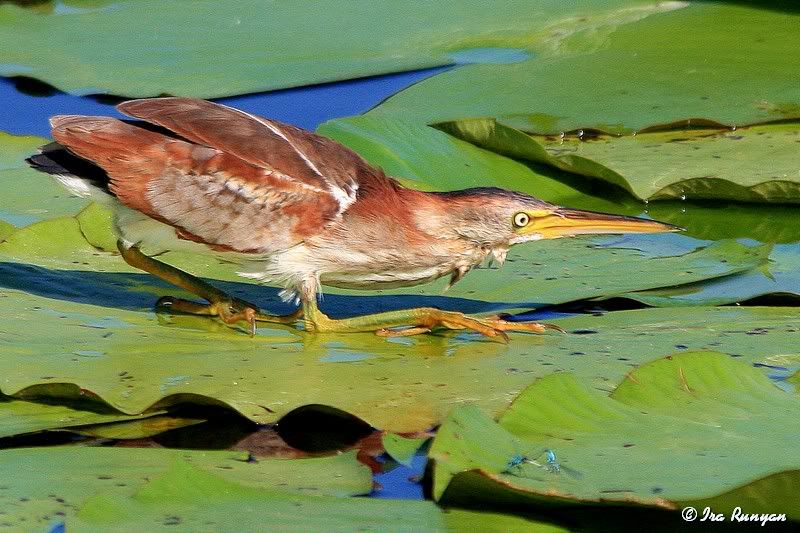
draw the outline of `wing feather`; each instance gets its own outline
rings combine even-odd
[[[54,138],[73,153],[100,166],[109,176],[109,189],[122,203],[151,217],[175,227],[178,236],[224,249],[250,253],[270,253],[293,246],[318,231],[339,215],[341,205],[320,181],[300,180],[273,167],[256,165],[220,148],[194,143],[187,137],[180,139],[107,117],[57,116],[51,120]]]
[[[382,173],[370,165],[354,152],[334,141],[296,127],[254,115],[205,100],[169,97],[128,101],[118,105],[120,111],[130,116],[164,127],[190,141],[221,150],[258,167],[272,169],[308,185],[328,191],[339,204],[339,214],[354,202],[362,180],[380,179]]]

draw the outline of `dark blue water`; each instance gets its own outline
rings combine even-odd
[[[313,130],[322,122],[336,118],[364,113],[390,96],[417,82],[446,70],[452,67],[440,67],[428,69],[397,73],[332,83],[218,99],[217,101],[253,113]],[[112,104],[90,97],[79,97],[55,91],[51,94],[36,96],[20,92],[12,80],[0,78],[0,130],[19,135],[31,134],[49,136],[48,117],[58,114],[104,115],[121,117]]]
[[[414,456],[410,467],[401,465],[388,472],[374,475],[374,480],[382,487],[373,491],[371,497],[387,499],[424,499],[422,484],[418,480],[422,477],[427,461],[427,455],[418,453]]]

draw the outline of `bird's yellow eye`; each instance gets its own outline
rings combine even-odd
[[[525,227],[530,222],[530,218],[528,214],[524,212],[519,212],[514,215],[513,219],[513,223],[515,227],[520,228]]]

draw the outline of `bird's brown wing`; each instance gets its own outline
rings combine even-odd
[[[271,139],[268,143],[292,163],[269,165],[246,152],[251,149],[257,152],[261,149],[254,139],[251,145],[236,146],[236,124],[223,121],[206,123],[206,128],[220,128],[213,137],[231,134],[231,141],[199,143],[201,126],[173,127],[184,139],[177,138],[108,117],[58,116],[51,119],[54,139],[77,155],[95,163],[108,173],[111,190],[123,204],[174,227],[179,237],[211,245],[216,249],[253,253],[270,253],[290,247],[317,232],[345,209],[350,189],[342,188],[340,194],[331,190],[339,182],[316,179],[291,157],[290,142],[283,146]],[[164,120],[166,127],[174,126],[169,120]],[[358,185],[353,182],[353,196]]]
[[[211,102],[197,99],[169,97],[127,101],[116,106],[120,111],[130,116],[164,127],[192,142],[220,150],[258,167],[273,169],[308,185],[329,191],[339,203],[341,213],[354,202],[360,182],[381,174],[354,152],[334,141],[302,129]]]

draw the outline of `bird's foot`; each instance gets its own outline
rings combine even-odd
[[[508,341],[507,331],[535,333],[543,333],[550,330],[566,333],[563,329],[557,325],[527,321],[513,321],[507,320],[508,315],[498,315],[487,317],[471,317],[458,313],[438,311],[446,315],[432,325],[421,325],[400,329],[383,328],[376,331],[377,335],[389,337],[409,336],[431,332],[436,327],[453,330],[471,330],[492,337],[500,337],[503,341]]]
[[[476,332],[488,337],[496,337],[505,342],[509,341],[508,337],[504,330],[489,321],[471,317],[459,312],[442,311],[437,309],[427,308],[409,310],[410,314],[408,322],[409,327],[401,329],[394,329],[394,324],[374,330],[377,335],[386,337],[409,336],[428,333],[436,329],[455,330],[468,330]]]
[[[315,304],[306,302],[305,324],[308,331],[327,332],[372,332],[385,337],[409,336],[427,333],[437,330],[468,330],[493,338],[508,342],[506,331],[519,331],[540,333],[549,329],[562,330],[556,326],[527,322],[514,322],[506,320],[502,316],[484,317],[472,317],[459,312],[445,311],[433,308],[419,308],[386,312],[343,319],[334,320],[322,313]]]
[[[161,297],[156,304],[156,312],[187,314],[203,316],[216,316],[224,323],[232,327],[237,327],[241,324],[246,324],[246,330],[251,336],[255,335],[256,323],[261,322],[292,324],[301,318],[303,314],[302,308],[288,315],[268,315],[261,312],[256,306],[238,298],[231,298],[205,304],[172,297]]]

